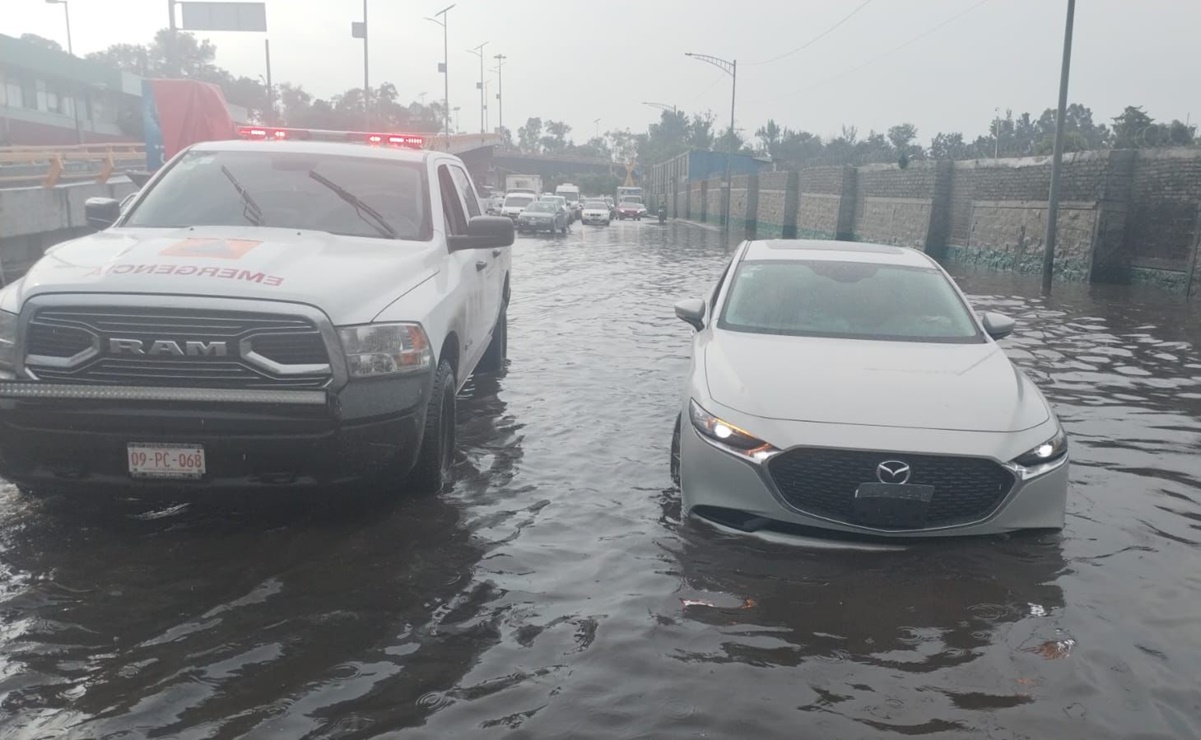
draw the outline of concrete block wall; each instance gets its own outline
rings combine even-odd
[[[1126,270],[1134,277],[1142,281],[1185,285],[1189,272],[1196,269],[1201,226],[1201,149],[1165,149],[1161,150],[1140,150],[1132,166],[1133,172],[1126,240],[1128,246]],[[1197,292],[1197,280],[1193,279],[1193,293]]]
[[[815,167],[737,177],[733,180],[731,233],[733,237],[853,239],[914,247],[943,258],[1009,270],[1038,273],[1042,268],[1050,178],[1050,157],[962,161],[913,161],[904,170],[897,165]],[[1149,282],[1201,295],[1201,149],[1078,152],[1065,156],[1055,266],[1057,277],[1076,280]],[[722,223],[721,178],[690,184],[685,217],[714,224]]]
[[[45,250],[58,243],[90,233],[92,229],[86,224],[84,207],[86,200],[93,197],[123,198],[137,189],[128,179],[120,178],[105,184],[85,183],[68,184],[53,188],[32,187],[0,190],[0,283],[6,284],[20,277],[44,254]]]

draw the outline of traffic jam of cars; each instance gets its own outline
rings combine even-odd
[[[448,484],[456,443],[456,395],[473,374],[503,373],[508,352],[507,319],[515,232],[565,235],[573,222],[597,227],[646,215],[640,188],[624,187],[611,196],[585,196],[570,183],[546,194],[538,177],[511,176],[504,192],[482,198],[462,159],[422,148],[420,138],[317,130],[242,128],[236,140],[200,143],[180,151],[128,201],[89,199],[85,216],[97,232],[54,246],[26,275],[0,290],[0,473],[25,493],[141,493],[164,487],[186,496],[208,491],[376,485],[394,491],[441,490]],[[692,357],[671,439],[670,471],[687,515],[728,531],[887,538],[988,534],[1063,527],[1068,485],[1068,441],[1049,403],[996,343],[1014,330],[1014,321],[997,313],[978,314],[941,266],[920,251],[894,246],[796,239],[742,242],[709,295],[679,301],[674,314],[693,329]]]

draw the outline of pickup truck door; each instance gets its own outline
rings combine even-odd
[[[483,279],[483,298],[480,308],[482,337],[486,338],[493,329],[501,307],[507,248],[493,248],[473,251],[477,266],[481,260],[485,265],[481,271]],[[460,166],[450,165],[451,173],[460,196],[465,204],[468,218],[482,215],[482,210],[477,198],[476,191],[467,172]]]
[[[482,341],[486,334],[483,315],[485,289],[483,271],[478,265],[480,251],[468,249],[449,252],[448,263],[452,277],[452,292],[457,298],[455,311],[462,316],[461,359],[458,383],[462,383],[476,363],[483,350]],[[465,235],[467,230],[466,205],[456,185],[448,164],[443,163],[437,166],[437,178],[447,236]]]

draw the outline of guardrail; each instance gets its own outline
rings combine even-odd
[[[0,147],[0,186],[37,184],[51,189],[63,181],[91,181],[104,184],[115,172],[124,169],[145,169],[145,145],[132,143],[107,143],[66,146],[18,146]]]

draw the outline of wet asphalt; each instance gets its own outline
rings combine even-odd
[[[887,552],[815,549],[726,535],[682,519],[667,470],[670,434],[688,361],[690,330],[673,316],[672,304],[709,289],[730,255],[719,232],[689,224],[644,222],[573,228],[567,237],[522,237],[515,246],[508,373],[471,382],[459,399],[460,444],[453,488],[438,496],[290,497],[233,501],[29,500],[8,485],[0,486],[0,738],[764,738],[771,737],[1194,738],[1201,731],[1201,304],[1127,287],[1064,285],[1044,299],[1034,278],[951,268],[978,308],[1007,312],[1021,323],[1004,347],[1053,401],[1074,445],[1066,531],[935,543]]]

